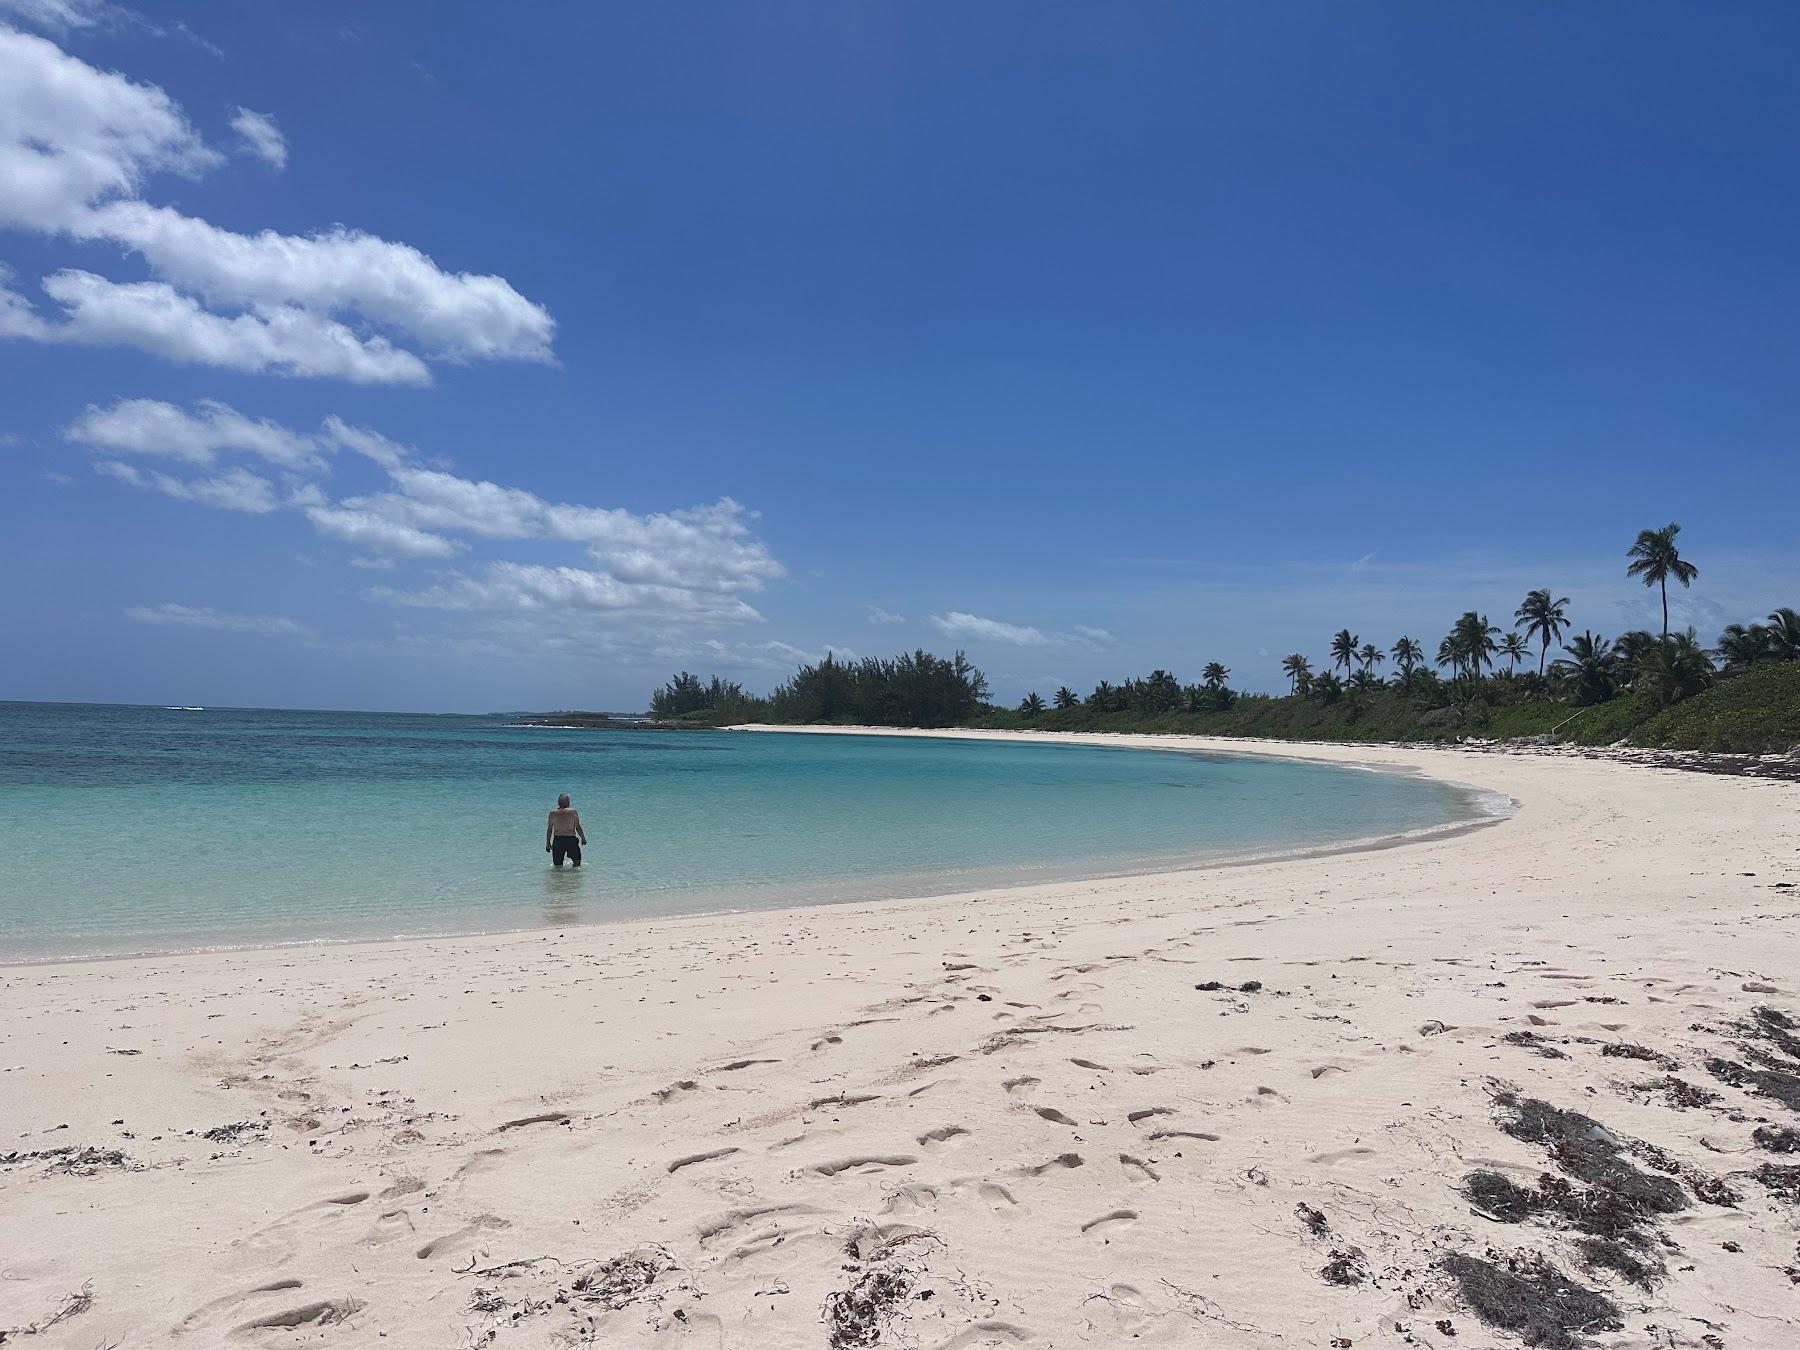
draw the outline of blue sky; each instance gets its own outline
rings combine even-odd
[[[1004,695],[1222,659],[1245,688],[1279,688],[1281,655],[1324,650],[1340,625],[1385,645],[1405,631],[1430,644],[1469,606],[1503,623],[1531,585],[1572,595],[1578,628],[1651,625],[1656,600],[1623,573],[1634,532],[1676,518],[1702,575],[1675,615],[1703,632],[1800,601],[1797,302],[1800,11],[1788,5],[1168,4],[543,5],[501,22],[489,6],[0,1],[0,567],[0,697],[424,709],[643,705],[647,689],[683,665],[770,685],[806,653],[966,647]]]

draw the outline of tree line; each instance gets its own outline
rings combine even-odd
[[[1294,652],[1281,661],[1291,698],[1326,705],[1388,689],[1433,706],[1476,700],[1556,698],[1583,707],[1630,693],[1671,705],[1761,663],[1800,661],[1800,612],[1780,606],[1762,622],[1728,625],[1709,649],[1693,630],[1669,631],[1668,583],[1690,587],[1700,569],[1680,553],[1678,523],[1641,531],[1626,555],[1626,575],[1661,593],[1662,630],[1632,630],[1614,638],[1572,629],[1569,598],[1545,586],[1526,593],[1506,631],[1475,609],[1461,614],[1433,649],[1408,634],[1383,647],[1344,627],[1329,640],[1328,657],[1316,667],[1306,653]],[[1230,711],[1245,696],[1229,686],[1231,671],[1218,661],[1205,664],[1198,682],[1184,683],[1164,668],[1116,682],[1101,680],[1084,696],[1063,685],[1046,700],[1034,690],[1009,714],[988,703],[988,681],[960,650],[949,660],[921,650],[888,659],[838,660],[830,654],[806,666],[763,699],[734,682],[682,673],[652,695],[652,712],[660,718],[708,721],[828,722],[937,727],[1008,715],[1031,721],[1053,712],[1061,725],[1165,719],[1174,715]]]

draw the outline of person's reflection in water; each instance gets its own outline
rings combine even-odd
[[[562,927],[579,922],[579,896],[583,885],[584,873],[582,869],[566,869],[548,869],[542,873],[545,881],[544,920],[547,927]]]

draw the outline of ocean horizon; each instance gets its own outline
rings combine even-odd
[[[521,726],[511,714],[415,714],[0,702],[0,845],[10,862],[0,886],[0,963],[502,931],[724,911],[917,896],[1194,866],[1248,856],[1339,846],[1477,820],[1490,809],[1468,793],[1420,778],[1332,765],[1107,746],[709,731],[614,731]],[[591,839],[584,869],[554,871],[542,849],[545,814],[560,791],[571,792]]]

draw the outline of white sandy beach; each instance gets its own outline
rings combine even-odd
[[[0,969],[0,1342],[12,1347],[693,1345],[698,1347],[1479,1346],[1518,1344],[1474,1318],[1439,1263],[1453,1253],[1537,1251],[1619,1305],[1621,1326],[1591,1339],[1615,1347],[1780,1347],[1800,1344],[1800,1206],[1751,1174],[1800,1160],[1755,1147],[1757,1125],[1800,1126],[1800,1114],[1705,1067],[1713,1056],[1755,1066],[1736,1026],[1760,1006],[1800,1013],[1800,786],[1580,760],[1419,749],[1338,748],[1127,737],[1117,740],[1405,766],[1515,797],[1518,814],[1491,827],[1367,852],[967,895],[468,938]],[[1572,1233],[1481,1217],[1458,1188],[1482,1168],[1531,1186],[1560,1162],[1500,1128],[1505,1090],[1589,1115],[1637,1149],[1633,1166],[1677,1180],[1684,1203],[1656,1219],[1645,1256],[1666,1271],[1649,1289],[1583,1267]],[[1718,1097],[1679,1106],[1670,1078]],[[1625,1043],[1663,1060],[1603,1053]]]

